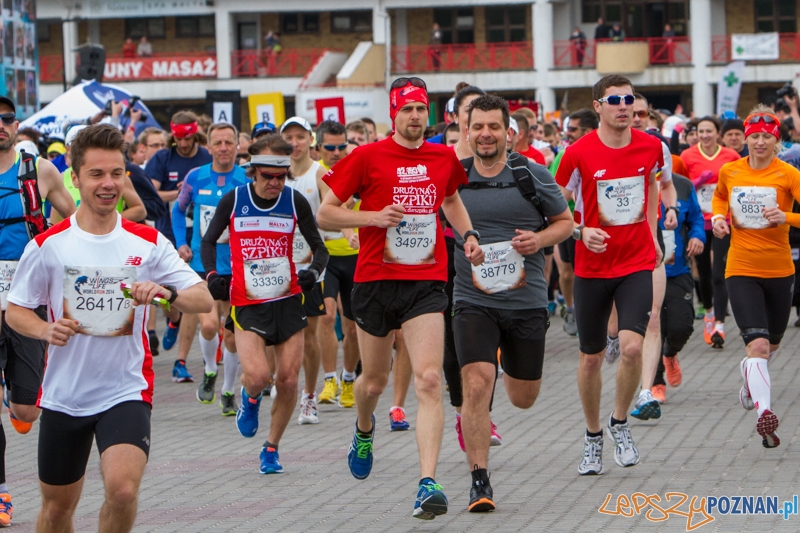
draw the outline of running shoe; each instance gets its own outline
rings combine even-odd
[[[613,413],[609,415],[609,420],[607,428],[609,435],[613,440],[615,444],[615,451],[614,458],[618,466],[625,467],[637,465],[639,461],[639,453],[634,443],[627,421],[621,424],[614,425],[610,424]]]
[[[476,473],[473,471],[472,485],[470,491],[470,500],[468,508],[468,512],[490,512],[495,510],[495,505],[493,501],[493,491],[488,479],[486,480],[476,479]]]
[[[574,310],[570,312],[566,312],[564,319],[563,328],[566,333],[571,336],[575,336],[578,334],[578,330],[576,322]]]
[[[431,480],[421,485],[420,484],[412,515],[413,517],[425,520],[432,520],[437,516],[447,514],[448,499],[443,492],[443,487]]]
[[[620,357],[620,352],[619,337],[613,337],[607,336],[607,345],[605,355],[605,359],[608,364],[612,364]]]
[[[603,473],[602,457],[603,443],[603,436],[591,437],[584,434],[584,448],[583,457],[578,469],[580,475],[599,475]]]
[[[340,393],[336,376],[324,379],[325,380],[323,389],[319,397],[319,404],[334,404],[338,398]]]
[[[177,340],[179,328],[179,325],[172,324],[172,321],[168,321],[168,325],[164,334],[161,344],[164,350],[168,351],[171,350]]]
[[[338,403],[340,407],[347,408],[351,408],[355,406],[354,386],[354,382],[350,381],[342,380],[341,385],[341,392]]]
[[[552,301],[548,303],[548,313],[550,317],[554,317],[557,306],[556,302]]]
[[[373,447],[375,431],[375,417],[373,413],[371,420],[372,422],[372,428],[369,437],[363,437],[359,436],[358,431],[357,420],[355,425],[353,439],[348,454],[348,465],[354,478],[362,480],[366,479],[370,474],[373,462]]]
[[[703,334],[705,343],[711,345],[712,341],[711,337],[714,332],[714,315],[704,315],[704,332]]]
[[[222,416],[234,416],[237,414],[238,408],[235,401],[235,395],[231,392],[227,392],[222,394],[220,402],[220,405],[222,409]]]
[[[666,403],[666,386],[662,384],[653,385],[651,392],[654,399],[660,404]]]
[[[300,405],[300,413],[298,417],[298,425],[313,424],[318,424],[319,422],[316,401],[313,393],[309,394],[302,394]]]
[[[703,320],[705,316],[705,312],[703,308],[701,307],[697,309],[695,316],[695,320]]]
[[[409,430],[410,426],[406,419],[405,412],[402,407],[393,407],[390,411],[389,415],[390,421],[390,431],[404,431]]]
[[[278,451],[272,448],[263,447],[260,456],[260,462],[261,460],[260,471],[261,474],[268,474],[283,473],[283,468],[279,462],[279,455]]]
[[[458,442],[460,447],[463,452],[466,452],[465,446],[465,442],[463,436],[461,425],[461,417],[457,413],[456,418],[455,430],[456,428]]]
[[[490,446],[498,446],[502,445],[502,438],[497,431],[497,426],[491,421],[491,435]]]
[[[682,381],[682,371],[676,354],[675,356],[662,356],[662,360],[665,368],[665,375],[667,383],[673,388],[681,385]]]
[[[155,357],[159,355],[159,341],[156,330],[149,330],[148,333],[151,355]]]
[[[747,382],[746,371],[746,363],[748,358],[746,356],[740,363],[740,368],[741,374],[744,380],[744,384],[741,388],[739,394],[740,403],[745,410],[753,410],[755,406],[751,396]]]
[[[255,436],[257,432],[259,424],[258,416],[262,397],[254,398],[249,397],[246,392],[244,387],[241,388],[241,404],[237,413],[236,421],[238,430],[241,435],[246,438],[251,438]]]
[[[193,382],[193,377],[188,371],[186,367],[185,361],[180,360],[176,360],[173,368],[172,375],[172,381],[177,383],[188,382]]]
[[[9,394],[7,389],[5,388],[3,398],[3,404],[7,409],[10,421],[15,430],[20,434],[27,434],[32,429],[33,423],[25,422],[17,418],[13,413],[10,407],[8,402],[8,398]]]
[[[272,397],[272,391],[274,387],[274,379],[270,378],[266,386],[263,390],[262,393],[262,397]]]
[[[717,324],[713,333],[711,337],[712,348],[717,349],[723,349],[724,347],[725,336],[722,324]]]
[[[6,493],[2,493],[0,496],[0,527],[7,527],[11,525],[12,518],[13,512],[13,507],[10,494]]]
[[[635,409],[631,412],[631,416],[641,420],[658,419],[661,415],[661,411],[659,403],[653,396],[650,390],[642,390],[636,403]]]
[[[206,372],[203,377],[203,381],[198,388],[196,396],[199,402],[205,404],[213,404],[216,398],[215,389],[215,385],[217,377],[217,373],[212,373]]]
[[[779,422],[778,418],[771,410],[767,409],[759,416],[756,427],[758,434],[762,436],[762,445],[766,448],[774,448],[780,445],[780,440],[776,432],[776,431],[779,426]]]

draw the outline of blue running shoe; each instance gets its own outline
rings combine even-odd
[[[177,383],[186,382],[193,382],[193,377],[188,371],[185,364],[185,361],[180,360],[176,360],[173,368],[172,375],[172,381]]]
[[[236,418],[237,428],[240,434],[246,438],[251,438],[255,436],[257,432],[259,424],[258,416],[262,397],[260,394],[257,398],[252,398],[248,396],[243,386],[241,392],[241,403]]]
[[[279,461],[279,455],[277,450],[264,447],[261,452],[260,457],[261,464],[260,469],[261,474],[266,474],[283,473],[283,469]]]
[[[358,435],[358,427],[356,422],[354,430],[353,440],[350,447],[348,455],[348,465],[353,476],[357,479],[366,479],[370,474],[373,462],[373,446],[375,430],[375,417],[373,413],[372,418],[372,430],[369,438],[363,438]]]
[[[175,325],[170,321],[168,321],[168,325],[164,334],[163,338],[161,342],[161,347],[165,350],[169,351],[173,347],[177,340],[179,328],[179,325]]]
[[[552,302],[548,302],[548,312],[550,317],[556,316],[555,315],[555,313],[557,306],[556,302],[550,301]]]
[[[631,412],[631,416],[641,420],[658,419],[661,415],[660,403],[654,398],[649,390],[646,390],[641,392],[636,403],[635,409]]]
[[[428,482],[420,484],[412,515],[413,517],[425,520],[432,520],[437,516],[447,514],[448,502],[447,498],[443,492],[443,487],[428,477]]]
[[[408,422],[407,422],[404,409],[400,407],[395,407],[390,410],[389,416],[390,420],[390,431],[407,431],[410,427]]]

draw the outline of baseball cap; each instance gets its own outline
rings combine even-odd
[[[4,96],[0,96],[0,104],[4,104],[10,107],[15,114],[16,112],[16,107],[13,101],[10,99]]]
[[[61,142],[52,142],[47,148],[47,153],[52,153],[54,152],[62,155],[66,153],[65,145]]]
[[[514,130],[518,135],[519,133],[519,127],[517,122],[513,117],[509,117],[509,127]]]
[[[251,135],[251,139],[254,139],[259,136],[265,134],[272,133],[276,133],[277,129],[275,125],[269,122],[260,122],[255,125],[252,131]]]
[[[307,120],[303,118],[298,116],[294,116],[286,120],[282,125],[280,129],[281,134],[288,126],[293,125],[299,125],[304,129],[309,132],[313,132],[313,129],[311,125]]]
[[[72,142],[79,132],[84,129],[88,127],[87,125],[75,125],[70,128],[66,134],[65,143],[66,146],[70,146]]]
[[[37,155],[38,157],[39,153],[38,148],[35,143],[29,140],[23,140],[15,144],[15,150],[18,152],[24,151],[30,154]]]

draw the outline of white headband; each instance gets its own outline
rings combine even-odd
[[[252,155],[250,162],[251,166],[261,166],[280,167],[289,168],[291,165],[291,161],[289,156],[277,155]]]

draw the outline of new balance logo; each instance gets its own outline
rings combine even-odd
[[[126,266],[140,266],[142,262],[142,258],[138,256],[129,256],[124,264]]]
[[[594,175],[595,178],[601,178],[605,175],[606,171],[605,169],[601,169],[603,170],[598,170]]]

